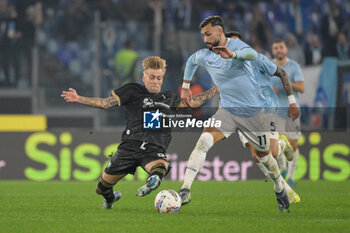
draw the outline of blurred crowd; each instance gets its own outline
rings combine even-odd
[[[30,0],[0,0],[0,86],[14,87],[18,86],[20,80],[22,80],[25,85],[30,85],[31,80],[30,76],[31,72],[32,62],[31,50],[35,42],[35,28],[42,23],[42,6],[40,1]]]
[[[288,56],[303,66],[320,64],[325,56],[329,56],[344,60],[349,59],[350,17],[350,1],[346,0],[325,1],[321,0],[267,0],[263,1],[243,0],[116,0],[0,0],[0,87],[23,87],[30,86],[32,61],[31,51],[35,44],[51,52],[60,65],[78,75],[87,76],[87,71],[91,65],[85,55],[80,56],[87,61],[84,67],[78,59],[79,55],[68,55],[79,53],[97,55],[88,51],[91,47],[87,41],[92,36],[95,19],[95,12],[99,12],[101,23],[101,46],[100,63],[103,76],[109,77],[105,86],[116,86],[127,82],[139,80],[138,65],[143,56],[154,54],[156,37],[160,34],[160,55],[168,60],[167,76],[174,77],[166,83],[166,88],[175,88],[180,85],[183,66],[188,56],[203,45],[198,26],[203,19],[210,15],[219,15],[223,17],[226,31],[233,30],[239,31],[245,41],[258,51],[271,57],[271,43],[276,39],[284,39],[289,49]],[[64,52],[68,44],[70,49],[74,47],[77,51]],[[202,85],[204,89],[210,88],[204,81]],[[56,49],[51,48],[53,44],[58,45]],[[199,76],[206,76],[199,71]],[[86,78],[85,82],[92,81]]]

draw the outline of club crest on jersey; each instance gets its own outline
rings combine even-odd
[[[146,129],[160,129],[161,127],[161,114],[158,109],[157,111],[144,111],[143,114],[143,128]]]
[[[145,108],[154,107],[154,105],[155,107],[154,102],[151,98],[147,97],[148,98],[144,98],[143,103],[143,108]]]

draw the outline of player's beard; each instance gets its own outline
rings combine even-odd
[[[217,41],[212,42],[214,43],[206,43],[206,44],[208,48],[210,50],[212,50],[212,48],[218,46],[220,41],[221,40],[217,40]],[[211,45],[211,47],[210,47],[207,45]]]
[[[276,57],[277,60],[283,60],[286,56],[286,54],[282,53],[277,53],[275,57]]]

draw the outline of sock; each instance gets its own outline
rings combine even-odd
[[[186,188],[186,189],[190,189],[193,182],[200,169],[201,169],[205,161],[208,150],[213,146],[214,142],[213,136],[209,133],[205,132],[200,137],[194,149],[191,154],[187,164],[184,180],[184,182],[181,188],[181,189]]]
[[[297,161],[299,153],[299,151],[297,148],[295,152],[294,150],[293,156],[293,160],[288,162],[288,179],[294,180],[294,175],[297,165]]]
[[[267,170],[269,173],[274,184],[274,189],[276,193],[280,193],[282,192],[284,187],[283,183],[282,179],[283,180],[282,176],[280,175],[280,171],[278,167],[277,161],[275,160],[270,152],[269,154],[263,157],[258,157],[259,161],[267,168]]]
[[[276,159],[279,167],[281,170],[286,170],[287,168],[287,164],[284,153],[282,153],[278,155]]]
[[[256,163],[257,165],[264,174],[267,179],[273,182],[273,181],[267,169],[263,164],[259,162],[260,163]]]
[[[165,168],[164,164],[160,163],[155,165],[151,168],[150,172],[150,176],[154,175],[158,175],[160,179],[161,181],[166,174],[167,172],[166,166]]]
[[[115,196],[113,192],[113,185],[103,180],[102,177],[101,177],[97,186],[96,193],[103,196],[105,198],[107,202],[112,203],[115,198]]]
[[[283,154],[283,152],[286,146],[286,142],[283,140],[279,139],[278,142],[278,156],[282,154]]]

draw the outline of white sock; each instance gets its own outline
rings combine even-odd
[[[261,163],[256,163],[257,165],[264,174],[267,179],[273,182],[273,180],[270,175],[269,172],[265,166]]]
[[[297,148],[296,151],[293,152],[293,160],[289,162],[288,163],[288,179],[290,179],[294,180],[294,176],[297,165],[297,161],[299,153],[299,151]]]
[[[283,152],[286,146],[286,142],[283,140],[279,139],[278,142],[278,156],[281,154],[283,154]]]
[[[284,187],[283,183],[282,179],[283,180],[282,176],[280,175],[280,171],[278,167],[277,161],[275,160],[270,152],[269,154],[263,157],[258,157],[259,161],[267,168],[267,170],[269,173],[274,184],[274,188],[275,192],[279,193],[282,192]]]
[[[286,170],[287,168],[287,164],[284,153],[280,153],[277,157],[276,159],[279,167],[281,170]]]
[[[191,154],[187,164],[184,180],[184,182],[181,188],[185,188],[190,189],[193,182],[200,169],[201,169],[205,161],[208,150],[213,146],[214,142],[213,136],[209,133],[205,132],[200,137],[194,149]]]

